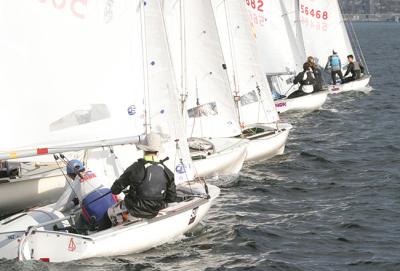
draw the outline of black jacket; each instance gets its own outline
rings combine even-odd
[[[345,78],[349,73],[351,73],[351,77],[355,80],[360,78],[362,73],[364,72],[364,67],[358,62],[355,61],[350,63],[349,62],[345,75],[344,74]]]
[[[174,175],[168,168],[164,166],[164,171],[167,181],[166,189],[164,199],[144,199],[137,195],[136,190],[142,183],[145,178],[146,171],[145,168],[145,164],[148,163],[157,164],[154,162],[147,162],[140,158],[139,160],[127,168],[121,176],[114,183],[111,188],[112,194],[117,195],[123,191],[126,187],[130,186],[128,194],[125,197],[125,204],[131,215],[136,217],[145,218],[152,218],[156,216],[161,209],[165,208],[166,203],[172,202],[176,202],[176,189],[174,179]]]
[[[314,74],[314,78],[311,74],[313,74],[313,71],[303,71],[299,73],[298,73],[295,78],[293,82],[294,84],[298,84],[299,83],[301,85],[300,88],[304,85],[314,85],[316,81],[315,76]],[[305,80],[303,79],[306,72],[306,78]]]

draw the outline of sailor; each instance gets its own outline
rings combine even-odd
[[[365,72],[364,71],[364,67],[358,62],[354,60],[354,56],[352,55],[348,55],[347,58],[349,62],[346,72],[344,76],[345,77],[350,73],[351,73],[351,76],[347,78],[345,78],[346,83],[347,82],[353,81],[361,78],[361,73]]]
[[[299,89],[291,94],[290,94],[288,98],[294,98],[302,96],[308,94],[312,93],[314,90],[314,86],[316,82],[315,76],[312,69],[308,63],[304,63],[303,67],[303,71],[298,74],[295,78],[293,82],[295,84],[300,84],[300,85]]]
[[[159,134],[149,133],[146,137],[143,144],[138,144],[137,147],[144,151],[144,158],[140,159],[127,168],[121,176],[114,183],[111,188],[113,195],[119,195],[123,190],[129,186],[129,191],[124,200],[118,203],[108,210],[108,214],[111,220],[114,225],[119,224],[126,220],[133,220],[136,218],[152,218],[156,216],[161,209],[165,208],[167,203],[176,202],[176,189],[174,179],[174,174],[158,159],[158,153],[162,151],[161,138]]]
[[[332,82],[334,86],[336,83],[336,75],[340,75],[339,76],[341,80],[341,83],[344,83],[344,80],[343,75],[341,69],[341,62],[340,58],[335,50],[332,51],[333,55],[329,56],[328,61],[325,67],[325,70],[331,69],[331,72]]]
[[[93,227],[98,226],[106,228],[110,226],[110,223],[108,219],[107,212],[108,208],[115,204],[117,202],[117,198],[111,194],[111,190],[107,188],[107,184],[93,172],[86,169],[81,161],[75,159],[69,161],[67,164],[67,176],[73,181],[71,185],[69,195],[62,211],[68,210],[78,206],[81,208],[82,214],[80,218],[84,220],[86,223]]]
[[[323,88],[323,79],[321,70],[319,65],[318,64],[318,60],[313,57],[314,56],[309,56],[306,63],[310,66],[313,71],[315,77],[314,92],[321,91]]]

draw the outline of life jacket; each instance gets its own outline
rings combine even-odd
[[[302,91],[306,93],[312,93],[314,89],[313,85],[315,84],[315,77],[312,71],[306,71],[303,76],[303,79],[301,83],[302,87]]]
[[[330,65],[332,69],[332,70],[337,71],[335,70],[340,70],[341,68],[340,62],[340,58],[336,55],[332,55],[330,58]]]
[[[162,163],[149,161],[144,161],[145,175],[143,179],[140,184],[135,187],[135,192],[136,198],[144,200],[161,200],[165,199],[168,184],[169,180],[164,170],[164,166]]]
[[[102,218],[107,214],[108,209],[114,205],[117,201],[117,197],[110,192],[112,191],[108,188],[103,188],[93,191],[84,198],[82,202],[82,214],[86,222],[89,224],[91,217],[95,217],[97,223],[99,223]]]

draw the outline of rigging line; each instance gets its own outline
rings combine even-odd
[[[354,43],[355,41],[356,53],[356,57],[358,53],[358,56],[364,65],[366,71],[368,75],[369,73],[369,71],[368,66],[366,62],[365,57],[362,51],[361,46],[352,22],[349,18],[345,21],[347,21],[347,25],[344,21],[343,15],[342,15],[343,23],[345,24],[346,30],[348,30],[352,36]],[[340,1],[338,1],[339,10],[341,14],[343,14],[343,9]]]
[[[188,91],[187,90],[187,52],[186,48],[187,44],[186,35],[186,14],[185,9],[184,0],[180,0],[179,2],[180,14],[180,32],[181,44],[180,42],[181,50],[181,91],[183,95],[187,95]]]
[[[92,192],[97,192],[95,193],[100,194],[100,196],[104,196],[103,194],[98,191],[97,187],[95,187],[89,182],[87,182],[85,183],[94,189],[97,189]],[[63,154],[60,154],[60,156],[67,166],[70,161],[70,160],[66,158]],[[72,191],[73,191],[76,197],[78,197],[77,193],[76,192],[72,187],[72,183],[70,186]],[[81,180],[83,177],[79,171],[78,174],[77,174]],[[64,177],[66,177],[65,175],[64,173]],[[75,181],[75,180],[76,179],[72,180]],[[85,168],[86,170],[86,165]],[[104,147],[103,148],[104,150]]]
[[[95,200],[99,199],[104,196],[108,194],[109,194],[109,192],[103,193],[99,191],[99,189],[104,188],[109,188],[101,184],[98,188],[96,185],[96,187],[89,181],[90,182],[85,182],[86,184],[92,188],[93,188],[93,191],[90,193],[95,192],[101,196]],[[121,168],[124,172],[125,171],[124,167],[120,164],[118,159],[114,152],[113,148],[110,146],[108,146],[110,152],[114,157],[114,161],[116,165],[116,166]],[[119,174],[118,168],[117,168],[118,174]],[[89,203],[85,204],[87,205],[91,204]],[[103,151],[105,151],[104,148],[103,146]],[[103,163],[104,169],[105,167]],[[94,174],[96,173],[94,172],[93,172]],[[107,173],[105,172],[104,172],[105,174]],[[98,177],[97,174],[96,177]],[[119,165],[116,164],[118,163]]]
[[[175,140],[176,144],[176,149],[174,163],[174,171],[176,171],[176,163],[175,165],[177,158],[178,158],[181,165],[182,165],[185,176],[190,189],[191,194],[194,195],[187,172],[185,166],[184,162],[183,164],[182,154],[179,145],[179,139],[177,139]]]
[[[120,161],[119,157],[116,155],[114,150],[112,146],[109,146],[110,152],[113,155],[114,159],[115,162],[117,166],[121,168],[124,173],[125,169],[125,168]]]
[[[231,54],[232,66],[232,73],[234,84],[236,94],[237,93],[239,93],[239,83],[237,71],[237,64],[235,56],[236,54],[236,50],[235,45],[233,41],[233,35],[231,25],[232,27],[232,23],[230,19],[231,14],[230,13],[229,5],[226,0],[223,0],[226,25],[227,27],[229,45]]]
[[[268,114],[269,110],[267,108],[266,110],[266,105],[265,105],[261,95],[261,90],[257,82],[257,90],[259,91],[260,103],[258,104],[261,104],[263,110],[266,117],[269,121],[271,121],[269,116]]]
[[[141,35],[142,43],[142,53],[143,57],[142,58],[144,83],[145,105],[145,126],[146,134],[150,132],[151,128],[151,124],[150,111],[151,113],[150,104],[150,95],[148,72],[148,66],[147,62],[148,62],[147,48],[146,44],[147,40],[146,33],[146,23],[145,12],[144,7],[145,9],[146,4],[145,0],[140,0],[139,6],[140,10]]]
[[[67,183],[71,189],[71,190],[75,195],[77,198],[77,194],[73,188],[72,184],[70,183],[69,178],[64,172],[59,163],[58,160],[61,156],[61,155],[60,153],[60,157],[55,154],[54,153],[53,158],[54,158],[56,163],[58,167],[62,173]],[[65,164],[67,167],[67,163],[65,163],[65,161],[62,157],[62,160]]]
[[[239,104],[240,100],[240,95],[239,84],[238,71],[236,57],[235,59],[236,54],[236,50],[235,45],[233,39],[233,35],[231,27],[230,12],[229,5],[226,0],[223,0],[225,19],[227,30],[229,46],[232,64],[232,77],[234,88],[233,93],[234,91],[234,100],[237,111],[238,117],[238,122],[241,129],[242,131],[242,124],[240,106]],[[229,80],[229,75],[227,71],[228,77]]]
[[[365,59],[365,57],[362,50],[361,45],[355,31],[354,26],[351,20],[349,20],[349,25],[351,26],[352,30],[355,40],[356,44],[358,48],[361,60],[363,63],[367,72],[368,75],[369,73],[369,71],[367,63]]]
[[[95,192],[101,196],[105,196],[97,190],[105,186],[101,185],[100,187],[94,187],[92,183],[88,182],[85,183],[92,188],[93,188],[93,191],[91,192]],[[63,154],[60,153],[60,156],[67,166],[70,161],[70,160],[66,158]],[[81,180],[83,177],[80,172],[77,174]],[[71,188],[72,190],[77,197],[78,197],[77,193],[74,191],[72,187]],[[85,150],[85,157],[87,154],[87,150]],[[85,168],[85,172],[86,171],[86,167],[84,164]],[[103,150],[104,150],[104,145],[103,148],[102,146]],[[94,171],[93,173],[95,174]],[[73,181],[75,181],[74,179]],[[97,175],[96,176],[97,178]]]
[[[192,127],[190,135],[191,139],[193,137],[194,131],[196,124],[197,117],[198,118],[200,118],[200,111],[198,110],[196,112],[196,109],[194,113],[193,122]],[[194,107],[196,108],[198,109],[198,107]]]
[[[200,107],[199,88],[198,90],[197,76],[195,79],[196,95],[196,103],[197,107]],[[202,137],[203,137],[203,125],[202,121],[200,117],[201,117],[200,111],[199,110],[199,114],[200,122],[199,120],[200,129]]]

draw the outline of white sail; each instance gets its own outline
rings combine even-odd
[[[321,0],[317,1],[307,0],[299,0],[299,10],[305,47],[307,54],[316,57],[319,61],[319,65],[324,66],[326,63],[333,50],[337,52],[342,62],[342,66],[346,64],[347,55],[354,54],[340,9],[339,4],[337,0]]]
[[[283,16],[284,20],[289,24],[288,32],[292,32],[297,46],[297,51],[301,59],[301,62],[297,64],[302,64],[307,56],[305,50],[301,25],[299,10],[298,0],[280,0],[282,8]],[[300,70],[303,68],[299,66]]]
[[[264,73],[267,74],[271,88],[275,91],[283,95],[287,96],[290,92],[295,90],[292,83],[294,75],[303,70],[302,66],[306,58],[302,39],[295,30],[296,24],[296,15],[293,9],[295,6],[294,1],[285,0],[270,0],[267,6],[261,5],[264,1],[259,1],[256,3],[249,1],[246,5],[250,18],[256,40],[257,50],[260,57],[260,61]]]
[[[257,43],[257,48],[262,66],[264,72],[268,74],[282,74],[292,72],[297,72],[302,70],[302,64],[304,60],[298,49],[292,25],[289,18],[284,5],[281,0],[273,0],[268,1],[268,5],[261,5],[262,1],[254,4],[250,1],[246,6],[249,13],[254,33]]]
[[[277,113],[272,99],[270,90],[261,68],[256,50],[254,31],[252,31],[244,1],[222,0],[214,0],[213,4],[224,55],[228,65],[228,70],[230,77],[231,85],[235,95],[240,96],[240,119],[243,126],[258,123],[272,123],[278,121],[279,117]]]
[[[0,56],[3,60],[0,65],[0,70],[3,77],[0,83],[1,89],[6,89],[0,101],[2,114],[16,112],[6,119],[6,126],[10,128],[10,133],[1,133],[0,148],[1,152],[11,152],[24,148],[60,147],[65,146],[86,148],[87,142],[106,141],[117,143],[116,139],[141,135],[145,132],[145,121],[150,126],[147,130],[161,133],[173,148],[168,148],[168,157],[176,157],[175,140],[179,140],[180,151],[178,162],[182,161],[187,169],[186,175],[191,178],[191,163],[175,96],[176,92],[160,6],[158,1],[148,2],[141,9],[141,1],[104,1],[88,2],[79,6],[79,16],[69,9],[55,9],[52,3],[25,0],[24,9],[20,8],[21,3],[6,2],[2,3]],[[21,25],[15,13],[30,21],[30,24]]]
[[[139,38],[140,24],[136,17],[131,15],[136,8],[133,2],[125,1],[123,9],[118,10],[122,13],[115,19],[105,16],[108,1],[87,1],[58,4],[54,1],[26,1],[2,1],[0,5],[0,84],[1,92],[0,107],[3,125],[8,128],[0,134],[0,152],[12,152],[22,149],[85,145],[88,142],[97,142],[137,136],[144,132],[142,70]],[[27,23],[21,23],[22,18]]]
[[[176,86],[166,33],[165,24],[162,14],[161,6],[159,1],[146,1],[144,7],[144,16],[143,21],[145,26],[143,35],[145,39],[144,54],[147,58],[145,68],[147,68],[149,89],[148,96],[149,100],[150,124],[150,131],[162,134],[169,143],[164,154],[169,156],[170,160],[166,163],[175,172],[175,182],[178,183],[194,179],[194,168],[190,157],[186,134],[177,95],[177,86]]]
[[[224,67],[224,60],[213,13],[210,0],[187,0],[183,1],[175,0],[165,0],[163,7],[166,23],[176,76],[180,90],[180,100],[185,99],[184,103],[188,112],[186,121],[188,136],[195,137],[230,137],[239,135],[241,132],[238,120],[237,111],[232,96],[226,71]]]

